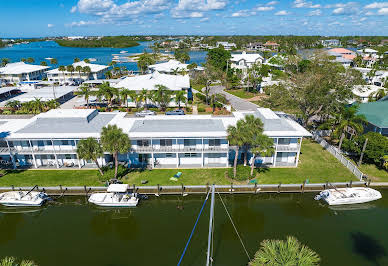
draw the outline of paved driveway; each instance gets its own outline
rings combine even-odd
[[[217,93],[223,94],[230,103],[235,110],[240,111],[256,111],[259,106],[246,100],[240,98],[229,93],[224,91],[225,87],[221,86],[212,86],[209,93],[211,95]]]

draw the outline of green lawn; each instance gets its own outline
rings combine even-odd
[[[388,182],[388,171],[387,171],[383,169],[379,169],[376,165],[372,164],[362,164],[359,168],[362,172],[368,176],[372,181],[379,182]]]
[[[298,168],[275,168],[267,169],[257,174],[257,179],[259,183],[301,183],[308,178],[310,183],[323,182],[339,182],[343,181],[356,180],[349,170],[343,166],[329,153],[316,143],[308,140],[304,140],[300,157],[300,162]],[[222,168],[218,169],[170,169],[146,170],[141,172],[137,171],[132,172],[123,178],[123,181],[130,184],[141,185],[141,180],[148,180],[148,185],[179,185],[183,183],[186,185],[205,185],[206,183],[225,184],[232,182],[236,184],[246,184],[248,181],[238,181],[229,179],[226,174],[227,170]],[[31,186],[35,185],[44,186],[56,186],[60,185],[69,186],[98,186],[103,184],[97,179],[97,170],[27,170],[11,172],[0,178],[0,186]],[[168,179],[179,171],[182,172],[182,176],[178,182],[171,181]]]
[[[256,93],[248,92],[243,89],[237,89],[235,90],[227,90],[225,91],[231,94],[244,99],[248,99],[258,95],[260,94]]]

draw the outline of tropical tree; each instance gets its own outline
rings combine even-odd
[[[128,99],[132,92],[131,90],[124,88],[122,88],[119,93],[121,97],[121,98],[125,103],[125,104],[128,109]]]
[[[117,127],[117,125],[109,125],[107,126],[102,128],[101,137],[101,143],[104,151],[108,152],[112,154],[115,162],[115,178],[117,178],[118,162],[118,154],[121,153],[127,153],[131,146],[131,143],[129,138],[128,135],[123,132],[122,129]]]
[[[131,101],[135,103],[136,108],[138,108],[139,103],[138,102],[138,96],[136,92],[137,91],[130,91],[128,94],[128,98],[132,100]],[[128,102],[127,103],[128,105]]]
[[[34,114],[38,114],[44,111],[45,107],[44,102],[42,102],[39,98],[35,98],[34,100],[29,103],[31,103],[31,107],[32,111]]]
[[[174,98],[175,102],[178,104],[178,108],[181,109],[181,103],[185,103],[187,99],[186,100],[185,93],[186,95],[185,91],[177,91]]]
[[[152,55],[148,54],[149,53],[144,53],[139,56],[137,63],[138,67],[143,74],[146,70],[147,70],[149,65],[155,64],[156,61],[155,60]]]
[[[107,79],[111,79],[113,75],[111,71],[107,71],[105,72],[105,76]]]
[[[87,74],[87,79],[88,79],[91,72],[91,68],[88,66],[84,66],[82,71]],[[86,62],[85,59],[84,61]]]
[[[103,155],[103,150],[101,145],[95,138],[89,137],[89,138],[80,140],[77,145],[77,153],[80,158],[86,160],[92,160],[96,165],[102,177],[104,174],[98,162],[98,158],[101,158]]]
[[[219,70],[223,71],[227,70],[228,64],[228,62],[231,57],[231,53],[223,48],[214,48],[216,49],[212,49],[208,52],[206,60],[208,64]]]
[[[34,58],[30,57],[28,58],[27,58],[26,62],[29,63],[34,63],[35,62]]]
[[[57,59],[53,58],[50,59],[50,64],[53,65],[57,65],[58,63]]]
[[[185,63],[190,60],[190,57],[187,51],[185,50],[180,49],[176,49],[174,53],[174,55],[175,59],[181,62],[181,63]]]
[[[75,94],[79,96],[83,96],[83,97],[85,100],[87,104],[87,108],[89,108],[89,99],[92,94],[93,96],[93,93],[90,88],[91,87],[85,86],[81,86],[78,91],[75,91]]]
[[[75,68],[75,72],[76,70],[79,74],[79,78],[81,81],[81,72],[83,72],[83,67],[81,65],[77,65]]]
[[[75,63],[80,62],[80,59],[76,57],[76,59],[75,57],[73,62]]]
[[[244,144],[243,131],[243,124],[242,120],[239,120],[236,125],[236,126],[229,125],[227,129],[228,136],[227,137],[230,146],[234,148],[235,153],[233,167],[233,172],[234,178],[236,178],[237,170],[237,166],[239,151],[240,147]]]
[[[20,108],[21,106],[21,102],[16,100],[12,100],[14,101],[10,101],[5,104],[6,107],[9,108],[13,109],[15,110]]]
[[[44,103],[45,108],[49,110],[51,109],[55,109],[59,107],[60,105],[60,103],[55,99],[50,100],[45,102]]]
[[[71,72],[70,73],[71,78],[73,78],[73,74],[74,70],[75,70],[73,65],[70,65],[66,66],[66,68],[67,72]]]
[[[40,65],[43,66],[47,66],[47,62],[43,61],[41,61]]]
[[[112,101],[115,96],[118,97],[119,97],[119,92],[118,88],[110,87],[109,83],[107,82],[102,83],[104,84],[99,85],[98,95],[102,96],[108,101],[108,105],[110,106],[112,105]]]
[[[0,261],[0,266],[38,266],[33,261],[27,260],[23,260],[19,263],[14,257],[6,257],[1,260]]]
[[[62,72],[63,76],[63,79],[65,83],[65,75],[66,67],[62,65],[60,67],[59,65],[58,71]]]
[[[162,85],[156,85],[157,90],[154,93],[154,99],[159,105],[162,111],[165,111],[168,105],[171,101],[171,92],[166,86]]]
[[[26,58],[21,58],[20,62],[21,61],[22,62],[26,62]]]
[[[265,240],[261,242],[259,251],[257,251],[252,261],[247,265],[251,266],[274,265],[274,266],[278,265],[307,266],[319,265],[320,259],[319,255],[314,251],[308,247],[302,244],[294,237],[288,236],[286,240]]]
[[[149,94],[147,90],[143,88],[141,92],[139,94],[139,98],[141,102],[144,102],[144,105],[143,105],[146,110],[147,110],[147,101],[149,98]]]
[[[86,63],[90,63],[90,60],[87,58],[86,57],[83,61]]]
[[[3,67],[7,65],[9,62],[10,64],[10,60],[7,58],[2,58],[2,61],[1,66],[3,66]]]
[[[259,156],[263,157],[267,157],[271,156],[274,152],[274,144],[273,139],[261,133],[254,136],[254,137],[251,144],[251,151],[252,155],[251,168],[250,176],[252,177],[255,166],[256,157]]]

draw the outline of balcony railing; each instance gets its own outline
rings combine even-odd
[[[25,154],[33,154],[31,153],[38,154],[55,154],[53,153],[59,154],[63,154],[76,153],[76,149],[41,149],[34,147],[31,151],[31,148],[23,149],[19,149],[11,148],[12,153]]]
[[[295,152],[299,150],[300,149],[300,145],[298,144],[296,145],[277,145],[276,148],[277,151],[295,151]]]
[[[224,147],[216,146],[207,147],[201,148],[203,147],[189,146],[184,147],[164,146],[159,147],[143,146],[137,146],[131,148],[131,150],[135,152],[141,153],[154,152],[158,153],[159,152],[173,153],[176,152],[224,152],[228,152],[229,149]]]

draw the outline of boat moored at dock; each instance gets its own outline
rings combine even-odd
[[[380,192],[376,190],[370,188],[360,187],[356,187],[352,188],[337,188],[329,189],[321,191],[318,195],[315,196],[315,200],[319,200],[323,199],[325,201],[330,205],[338,205],[355,204],[364,203],[380,199],[382,197]]]
[[[135,193],[129,193],[128,190],[129,187],[128,184],[112,184],[107,188],[107,192],[97,193],[92,193],[88,200],[91,203],[95,204],[99,206],[108,207],[133,207],[137,206],[139,199]]]
[[[48,195],[46,193],[34,191],[7,191],[9,192],[0,193],[0,204],[1,204],[8,207],[38,207],[42,205],[45,201],[49,199]]]

